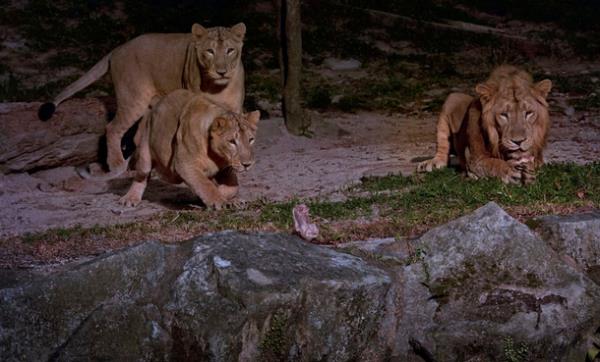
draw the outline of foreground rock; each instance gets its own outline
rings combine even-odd
[[[6,103],[0,104],[0,172],[4,173],[13,172],[20,172],[62,166],[69,166],[92,162],[97,160],[99,143],[107,121],[107,113],[105,105],[96,98],[70,100],[60,105],[53,117],[48,122],[43,122],[38,119],[37,113],[40,103]]]
[[[332,361],[583,361],[600,323],[600,287],[590,279],[580,265],[594,263],[595,236],[587,237],[577,220],[548,221],[554,239],[542,240],[527,227],[514,219],[492,202],[469,215],[432,230],[414,242],[400,241],[391,238],[343,245],[345,249],[359,257],[302,242],[296,237],[274,234],[249,235],[232,232],[219,233],[172,246],[150,242],[76,266],[68,266],[50,276],[36,273],[0,271],[0,360],[89,360]],[[593,254],[568,252],[568,243],[578,250],[584,246]]]
[[[517,354],[522,361],[550,361],[583,360],[589,344],[589,338],[600,325],[600,287],[582,273],[566,263],[543,241],[524,225],[516,221],[495,204],[490,203],[471,214],[432,230],[419,239],[407,267],[397,269],[398,281],[388,299],[388,323],[382,331],[382,338],[392,341],[394,354],[404,361],[417,360],[414,353],[443,361],[463,360],[494,361],[510,360],[506,353]],[[391,319],[392,311],[402,316],[396,321]]]
[[[600,285],[600,212],[566,216],[548,216],[537,219],[541,236],[558,253],[570,258],[576,262],[578,266],[585,270],[588,274],[596,283]]]
[[[305,243],[294,237],[271,234],[247,235],[235,233],[220,233],[173,246],[150,242],[46,277],[20,273],[0,277],[0,360],[71,360],[81,358],[93,360],[180,360],[254,361],[259,360],[318,360],[341,361],[367,359],[363,354],[377,330],[390,280],[384,272],[368,265],[361,259]]]

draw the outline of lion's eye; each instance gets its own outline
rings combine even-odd
[[[233,145],[236,146],[237,146],[237,143],[235,139],[230,139],[228,142]]]
[[[249,141],[250,144],[253,144],[255,140],[254,138],[250,138]]]
[[[235,51],[235,49],[233,48],[228,48],[227,51],[227,55],[232,55]]]
[[[501,114],[500,112],[500,117],[506,120],[508,119],[508,113],[504,112],[502,112]]]
[[[214,56],[214,54],[215,54],[213,49],[208,49],[204,51],[206,52],[205,53],[210,56]]]
[[[526,119],[529,119],[532,115],[533,117],[533,112],[531,111],[526,111],[525,114]]]

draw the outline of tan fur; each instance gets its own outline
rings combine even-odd
[[[120,203],[127,206],[135,206],[140,202],[152,168],[156,169],[167,182],[176,183],[185,182],[203,201],[206,205],[218,209],[232,201],[238,190],[236,173],[249,169],[254,163],[253,144],[260,113],[256,111],[241,115],[229,111],[205,97],[187,90],[175,90],[157,102],[153,102],[152,107],[143,118],[136,135],[137,143],[137,152],[136,173],[133,184],[127,194],[121,198]]]
[[[445,167],[448,161],[451,146],[458,156],[461,166],[472,178],[487,177],[499,177],[504,183],[531,183],[535,177],[535,170],[543,164],[543,149],[545,148],[550,121],[546,99],[552,85],[549,79],[534,83],[530,75],[517,67],[505,65],[495,69],[485,83],[479,84],[475,88],[479,98],[457,93],[450,94],[443,105],[437,128],[437,151],[434,158],[420,163],[416,169],[420,172],[428,172],[435,168]]]
[[[237,112],[241,111],[244,98],[244,70],[240,59],[246,27],[241,23],[229,28],[218,27],[206,28],[194,23],[191,33],[183,34],[148,34],[142,35],[120,46],[107,55],[87,73],[60,93],[52,102],[56,105],[97,80],[109,70],[114,84],[118,107],[115,118],[106,127],[108,153],[107,162],[113,178],[126,169],[126,163],[121,154],[121,139],[127,130],[142,117],[154,96],[162,96],[174,90],[183,88],[204,94]]]

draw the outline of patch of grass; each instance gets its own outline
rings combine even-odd
[[[575,107],[582,110],[599,109],[600,107],[600,94],[593,92],[586,96],[575,100],[573,103]]]
[[[526,344],[522,343],[516,345],[511,337],[504,338],[503,344],[504,362],[523,362],[528,360],[529,353],[529,349]]]
[[[276,75],[270,74],[265,74],[254,72],[247,76],[246,84],[247,88],[247,93],[258,99],[266,99],[272,102],[276,102],[280,100],[281,96],[280,82],[278,72]]]
[[[339,101],[334,106],[343,112],[351,113],[359,109],[366,107],[366,100],[356,95],[346,95],[341,97]]]
[[[336,243],[369,238],[390,236],[407,237],[422,233],[432,227],[466,214],[490,201],[494,201],[511,212],[519,212],[530,217],[556,209],[571,210],[581,207],[600,207],[600,162],[582,166],[573,164],[547,164],[539,171],[536,183],[527,186],[505,185],[495,179],[470,180],[453,170],[445,169],[421,176],[404,177],[400,175],[363,178],[362,183],[346,190],[346,200],[334,202],[320,199],[295,199],[282,202],[256,201],[248,204],[244,209],[215,211],[211,210],[186,210],[165,212],[144,222],[107,226],[62,228],[24,236],[13,242],[20,242],[27,253],[37,255],[39,249],[60,249],[53,256],[64,254],[96,252],[113,248],[117,245],[130,245],[137,240],[160,239],[167,241],[184,240],[196,235],[228,229],[251,231],[273,231],[292,232],[292,208],[299,203],[305,203],[309,206],[311,216],[321,229],[318,243]],[[421,252],[414,254],[414,262],[418,259]]]
[[[600,3],[593,1],[576,2],[557,0],[534,0],[523,2],[516,0],[499,1],[491,0],[462,0],[461,3],[477,9],[501,16],[529,21],[542,22],[554,22],[566,29],[572,29],[590,31],[598,30],[600,26],[596,20],[596,16],[600,11]]]
[[[23,87],[21,81],[10,72],[4,81],[0,81],[0,101],[5,102],[15,101],[23,98]]]
[[[380,76],[372,78],[352,80],[343,84],[338,84],[330,86],[317,86],[310,92],[307,100],[312,108],[323,108],[328,102],[331,103],[331,94],[337,94],[341,95],[340,101],[332,104],[330,106],[346,112],[350,112],[360,109],[378,109],[398,111],[402,111],[407,109],[407,104],[414,101],[422,96],[426,88],[424,81],[413,79],[408,79],[394,73],[386,76]],[[319,80],[311,80],[314,82]]]
[[[390,174],[386,176],[376,177],[372,176],[368,177],[362,177],[361,182],[360,189],[371,192],[383,191],[388,190],[397,190],[403,188],[412,184],[412,179],[409,177],[404,177],[396,175]]]
[[[304,27],[302,37],[303,49],[306,53],[316,56],[324,54],[341,58],[355,58],[364,62],[381,56],[381,51],[374,47],[372,42],[360,38],[362,29],[372,28],[374,23],[370,16],[363,11],[325,1],[313,2],[304,2],[303,11],[303,23]]]
[[[570,93],[572,95],[582,95],[586,96],[590,93],[600,88],[600,83],[591,81],[591,78],[600,78],[600,73],[594,71],[593,73],[576,75],[569,76],[553,75],[551,79],[553,83],[553,87],[562,92]]]
[[[118,238],[125,234],[133,235],[136,234],[154,232],[158,229],[151,224],[133,222],[124,224],[110,225],[95,225],[91,227],[84,227],[80,225],[72,227],[51,229],[40,233],[29,233],[23,236],[23,242],[30,244],[36,244],[40,243],[51,244],[70,242],[74,240],[86,240],[109,239]]]
[[[31,101],[47,101],[51,99],[73,81],[79,77],[77,76],[66,77],[56,81],[50,81],[37,86],[29,87],[25,85],[23,79],[10,73],[5,81],[0,81],[0,102]],[[109,94],[114,94],[112,84],[103,81],[99,81],[82,91],[75,94],[73,98],[84,97],[88,94],[98,91]]]
[[[260,343],[260,350],[261,360],[266,361],[280,361],[286,359],[288,346],[290,342],[287,333],[289,318],[286,312],[277,312],[271,316],[270,324],[268,329]]]
[[[310,108],[317,109],[325,109],[331,105],[332,100],[331,95],[331,91],[328,87],[322,86],[316,86],[318,87],[311,88],[306,91],[305,100],[306,106]]]

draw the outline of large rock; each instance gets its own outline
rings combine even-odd
[[[69,100],[60,105],[52,118],[48,122],[43,122],[38,119],[37,113],[40,103],[6,103],[0,104],[0,172],[4,173],[13,172],[20,172],[59,166],[79,165],[97,160],[99,142],[104,133],[107,120],[107,111],[105,105],[96,98]]]
[[[578,265],[588,272],[588,274],[596,283],[600,284],[600,212],[565,216],[547,216],[536,219],[536,223],[542,238],[558,253],[572,258]]]
[[[418,361],[415,351],[421,356],[442,361],[503,361],[518,356],[519,360],[550,361],[583,360],[590,342],[589,338],[600,325],[600,288],[582,273],[563,261],[552,248],[534,234],[529,228],[512,218],[494,203],[490,203],[471,214],[429,231],[413,245],[413,256],[407,260],[408,266],[397,268],[397,281],[388,297],[387,312],[380,337],[391,344],[392,355],[403,361]]]
[[[385,239],[346,244],[344,248],[358,257],[302,242],[299,238],[277,234],[252,235],[229,232],[214,234],[172,246],[150,242],[46,275],[41,272],[0,272],[0,360],[148,360],[277,361],[281,360],[374,361],[583,361],[600,321],[600,288],[573,262],[569,262],[527,228],[492,203],[466,216],[430,231],[416,241]]]
[[[333,361],[364,360],[371,357],[363,355],[377,331],[386,294],[390,281],[386,273],[356,257],[305,243],[295,237],[272,234],[249,235],[227,232],[196,239],[179,245],[167,245],[151,242],[45,277],[17,273],[0,277],[0,361],[31,360],[208,360],[218,361],[295,360],[326,360]]]

